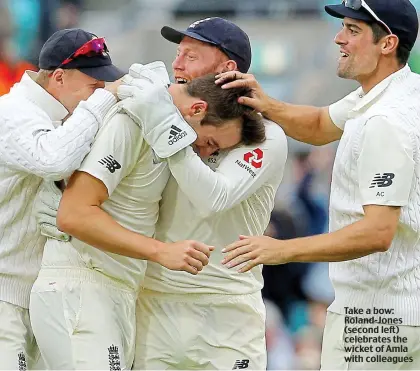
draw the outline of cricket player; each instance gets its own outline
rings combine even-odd
[[[409,0],[388,1],[378,0],[346,0],[342,4],[326,6],[326,10],[330,15],[343,19],[343,26],[334,41],[340,46],[339,77],[357,80],[362,86],[347,97],[327,108],[306,107],[289,105],[266,96],[251,75],[236,74],[238,81],[224,86],[245,86],[253,88],[253,97],[240,99],[280,124],[291,137],[312,144],[321,145],[340,139],[333,170],[330,201],[330,233],[313,237],[280,241],[271,238],[242,236],[240,240],[227,247],[224,263],[229,267],[245,264],[239,271],[247,272],[259,264],[283,264],[289,262],[330,261],[330,277],[335,290],[335,300],[328,309],[322,349],[321,370],[392,370],[396,369],[415,370],[420,369],[420,295],[419,291],[420,221],[419,215],[420,193],[420,134],[419,130],[420,108],[420,77],[412,72],[406,63],[418,35],[418,17],[415,9]],[[223,83],[224,78],[232,78],[229,73],[219,79],[218,83]],[[365,350],[359,354],[356,348]]]
[[[167,88],[169,77],[163,64],[158,62],[145,66],[133,65],[129,74],[140,81],[139,89],[133,98],[124,100],[107,116],[90,152],[79,169],[70,179],[62,198],[57,218],[59,229],[73,236],[68,243],[48,238],[44,251],[41,270],[32,290],[30,308],[32,326],[43,357],[49,369],[130,369],[133,363],[136,332],[135,305],[146,269],[146,259],[172,270],[182,270],[195,276],[207,264],[212,247],[206,244],[190,240],[185,241],[161,242],[154,238],[161,194],[169,179],[169,169],[165,159],[193,143],[205,151],[209,141],[217,143],[221,149],[234,147],[243,141],[258,143],[265,138],[261,117],[237,102],[239,96],[247,93],[245,89],[224,90],[214,84],[214,74],[197,79],[186,85],[175,84]],[[153,152],[146,140],[155,148]]]
[[[261,295],[263,282],[261,266],[243,275],[231,270],[221,264],[223,247],[236,240],[240,234],[259,235],[264,232],[269,222],[276,192],[282,179],[287,155],[287,144],[284,132],[278,125],[265,120],[265,140],[258,145],[248,142],[234,148],[223,148],[217,138],[209,138],[210,153],[198,147],[196,151],[201,158],[188,146],[167,159],[171,176],[163,194],[156,230],[156,239],[169,243],[187,238],[198,240],[215,247],[208,265],[195,277],[182,272],[170,270],[154,262],[148,262],[143,291],[139,295],[137,315],[137,336],[134,369],[234,369],[239,368],[266,369],[265,310]],[[190,82],[204,74],[233,70],[247,72],[251,62],[251,50],[248,36],[236,25],[222,18],[211,18],[195,22],[182,32],[164,26],[161,34],[168,40],[179,44],[177,55],[173,63],[174,75],[178,83]]]
[[[124,75],[111,63],[104,39],[80,29],[58,31],[48,39],[40,52],[39,73],[27,71],[9,93],[0,98],[0,290],[0,369],[17,370],[33,367],[39,355],[31,327],[28,314],[30,290],[39,270],[45,238],[40,234],[39,228],[32,214],[35,199],[42,179],[59,180],[69,175],[77,169],[88,152],[98,130],[102,125],[104,116],[117,101],[117,89],[121,83],[118,79]],[[111,83],[105,87],[106,81]]]

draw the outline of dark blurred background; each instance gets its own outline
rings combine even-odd
[[[160,28],[164,25],[185,28],[195,20],[213,16],[222,16],[235,22],[249,34],[253,49],[253,62],[251,69],[267,92],[273,97],[298,104],[327,105],[340,99],[356,87],[355,83],[339,79],[335,73],[339,51],[333,40],[341,22],[326,15],[323,9],[325,4],[340,2],[320,0],[0,0],[0,95],[7,93],[12,85],[19,80],[25,69],[37,70],[37,59],[41,46],[50,35],[58,29],[80,27],[106,38],[114,63],[125,70],[134,62],[145,63],[163,59],[169,70],[177,47],[160,37]],[[263,292],[267,306],[267,342],[269,353],[269,369],[319,370],[321,342],[326,310],[334,296],[328,276],[328,264],[287,264],[278,267],[270,266],[264,267],[265,285]],[[290,140],[287,167],[283,182],[276,197],[276,206],[266,234],[278,238],[285,239],[322,233],[328,230],[328,203],[331,172],[336,146],[313,147]],[[415,46],[409,64],[415,72],[420,72],[420,48]],[[420,10],[420,0],[412,0],[415,6]]]

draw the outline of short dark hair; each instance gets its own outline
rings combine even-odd
[[[192,80],[186,85],[188,95],[207,101],[208,109],[205,117],[202,122],[202,125],[210,125],[221,126],[228,120],[239,118],[243,119],[241,135],[241,143],[247,145],[260,144],[266,140],[264,123],[261,115],[260,115],[251,108],[238,102],[238,98],[242,96],[250,96],[251,92],[250,88],[238,88],[222,89],[220,85],[215,85],[215,74],[210,74]]]
[[[381,39],[389,34],[388,32],[380,23],[376,22],[371,22],[373,23],[369,23],[373,33],[374,43],[377,44]],[[408,61],[410,54],[410,50],[405,46],[399,43],[398,47],[397,48],[397,59],[400,64],[401,65],[405,65]]]

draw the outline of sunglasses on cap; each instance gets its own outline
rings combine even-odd
[[[343,0],[343,5],[348,8],[352,9],[356,11],[360,10],[362,8],[369,12],[369,13],[376,21],[384,26],[390,35],[394,34],[393,33],[386,23],[381,20],[369,6],[364,0]]]
[[[90,40],[84,44],[63,61],[56,69],[60,68],[65,65],[69,63],[79,56],[83,56],[88,57],[96,56],[105,52],[108,52],[108,49],[105,43],[105,38],[95,38]],[[50,78],[52,75],[50,73]]]

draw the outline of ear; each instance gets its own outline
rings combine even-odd
[[[192,117],[196,116],[197,117],[204,118],[205,115],[207,111],[208,105],[208,103],[202,100],[200,100],[195,102],[194,102],[189,111],[189,116]]]
[[[397,36],[395,35],[390,35],[386,37],[382,43],[381,50],[382,48],[382,54],[387,55],[391,54],[392,53],[397,50],[399,44],[399,40]]]
[[[64,70],[59,68],[59,69],[54,70],[51,76],[51,80],[58,84],[58,85],[62,85],[64,82]]]
[[[233,60],[229,60],[224,62],[223,62],[217,67],[215,72],[219,74],[220,73],[226,72],[233,71],[237,70],[237,63]]]

